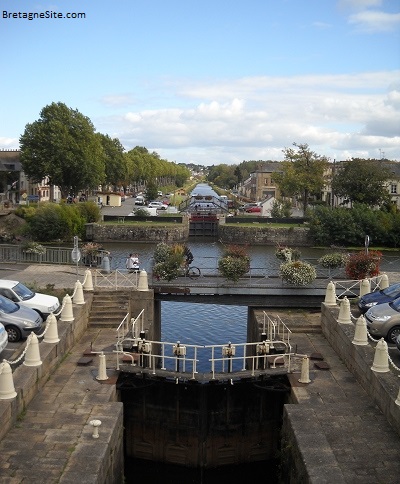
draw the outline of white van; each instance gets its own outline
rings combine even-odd
[[[145,200],[143,196],[137,195],[139,196],[136,196],[134,204],[140,206],[144,206],[145,204]]]

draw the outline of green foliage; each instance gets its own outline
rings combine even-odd
[[[41,110],[39,120],[25,126],[25,130],[20,138],[21,154],[21,161],[24,172],[35,182],[39,182],[47,176],[50,184],[59,186],[64,199],[71,190],[75,193],[82,189],[95,188],[105,180],[105,155],[101,141],[95,134],[94,126],[89,119],[76,110],[69,108],[64,103],[52,103]]]
[[[285,148],[283,151],[285,158],[281,165],[282,170],[273,174],[273,181],[279,185],[281,191],[284,196],[301,196],[303,203],[303,210],[305,214],[306,212],[310,195],[319,194],[327,181],[325,173],[329,163],[325,156],[318,155],[314,152],[310,150],[307,144],[301,144],[293,143],[294,148]]]
[[[119,140],[115,138],[113,140],[110,136],[99,133],[95,134],[100,140],[103,150],[105,158],[105,182],[111,184],[116,187],[126,181],[127,175],[126,165],[124,155],[124,149]]]
[[[286,262],[280,265],[280,275],[283,280],[288,283],[301,286],[304,286],[314,281],[316,277],[316,271],[314,267],[308,263],[300,261],[296,261],[292,262]]]
[[[393,175],[387,163],[381,160],[365,159],[353,158],[353,159],[336,165],[336,169],[332,181],[332,189],[336,196],[342,197],[347,199],[354,203],[360,203],[372,206],[376,206],[388,201],[390,198],[386,185]]]
[[[86,206],[90,208],[87,211],[78,204],[69,205],[67,204],[57,204],[51,203],[43,204],[36,208],[34,212],[30,211],[25,211],[25,218],[27,222],[27,234],[35,240],[46,242],[65,240],[69,240],[76,235],[84,237],[84,226],[88,221],[85,217],[86,215],[90,216],[97,212],[91,210],[91,205],[89,201]]]
[[[286,200],[279,200],[275,199],[272,206],[271,213],[271,217],[276,218],[281,218],[290,217],[292,213],[292,206],[290,201]]]
[[[225,279],[230,280],[236,283],[240,278],[249,271],[250,267],[250,258],[247,253],[246,248],[242,246],[231,245],[226,247],[225,247],[223,256],[218,262],[218,268],[221,273],[225,278]]]
[[[364,244],[365,235],[369,235],[372,241],[379,241],[379,245],[391,247],[396,247],[400,246],[400,213],[374,210],[365,205],[356,204],[353,209],[324,207],[320,206],[309,212],[309,219],[310,235],[316,245],[328,246],[335,245],[339,246],[348,245],[359,246]]]
[[[99,221],[100,219],[101,211],[99,207],[96,203],[89,201],[91,202],[81,202],[76,205],[76,207],[81,215],[84,219],[86,223],[94,223]]]
[[[146,186],[146,199],[149,201],[156,200],[158,196],[158,187],[154,180],[152,179],[150,180],[149,180]]]
[[[163,279],[169,281],[175,279],[182,274],[182,269],[185,265],[186,258],[185,253],[186,246],[181,244],[174,244],[170,245],[163,243],[161,243],[156,246],[153,256],[155,263],[153,270],[153,275],[158,279]]]
[[[345,268],[347,276],[351,279],[355,279],[360,280],[366,278],[373,277],[379,274],[379,268],[382,256],[382,253],[378,251],[372,251],[372,250],[367,253],[363,251],[350,255],[347,263]]]
[[[36,242],[28,242],[23,246],[23,250],[27,253],[42,255],[46,254],[46,248],[42,245]]]

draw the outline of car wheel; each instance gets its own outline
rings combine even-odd
[[[8,341],[11,342],[16,342],[20,340],[22,336],[21,332],[18,327],[14,326],[10,325],[12,326],[6,326],[6,330],[8,334]]]
[[[388,342],[392,343],[396,343],[397,336],[399,336],[400,334],[400,326],[396,326],[392,328],[390,328],[392,329],[388,332],[387,337]]]

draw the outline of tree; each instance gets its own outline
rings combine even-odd
[[[293,196],[298,195],[302,197],[303,211],[305,215],[307,209],[310,195],[318,195],[326,183],[326,171],[329,164],[327,157],[319,155],[309,149],[308,144],[302,144],[292,143],[298,149],[286,148],[283,151],[285,158],[282,164],[282,171],[273,174],[273,181],[278,184],[281,191],[284,196]]]
[[[114,190],[118,185],[122,185],[126,179],[126,165],[124,155],[124,148],[117,138],[112,139],[109,135],[105,135],[97,132],[95,136],[99,137],[104,152],[105,160],[105,182],[114,186]]]
[[[27,176],[38,183],[46,177],[48,177],[50,185],[55,185],[59,187],[64,198],[72,191],[75,195],[80,189],[95,188],[105,180],[105,157],[100,138],[96,136],[94,127],[90,120],[77,110],[73,110],[62,103],[52,103],[41,110],[39,120],[26,125],[24,133],[20,136],[21,160],[23,169]]]
[[[336,169],[332,179],[332,190],[335,195],[349,200],[353,203],[362,203],[371,206],[379,205],[389,202],[390,196],[386,186],[391,176],[390,168],[382,161],[378,160],[353,158],[353,159],[339,164],[343,166],[336,165]]]

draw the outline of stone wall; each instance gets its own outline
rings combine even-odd
[[[239,225],[236,227],[224,225],[219,225],[218,230],[218,239],[227,244],[237,244],[239,240],[243,244],[263,245],[276,246],[276,244],[300,247],[301,246],[312,246],[312,241],[309,237],[309,229],[305,227],[295,227],[283,228],[263,226],[258,228],[255,223],[255,227],[242,227]]]
[[[339,310],[338,306],[332,307],[322,303],[321,325],[323,333],[326,338],[332,347],[361,385],[380,409],[388,421],[400,436],[400,415],[399,406],[394,403],[396,399],[399,391],[399,372],[395,372],[392,367],[391,372],[379,373],[370,370],[373,364],[375,353],[375,344],[370,344],[367,346],[361,346],[352,344],[355,332],[355,324],[343,324],[337,322]]]
[[[115,242],[124,241],[147,242],[179,242],[187,240],[189,233],[189,228],[187,224],[183,224],[180,226],[156,226],[147,227],[143,225],[132,225],[124,224],[112,225],[86,224],[87,239],[99,242]]]

